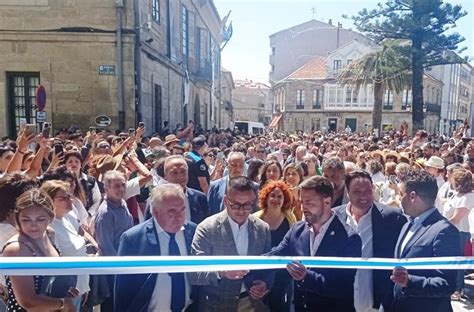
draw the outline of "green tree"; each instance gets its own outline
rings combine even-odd
[[[357,90],[361,87],[366,87],[370,85],[373,87],[374,101],[373,107],[372,122],[373,128],[379,136],[382,132],[382,116],[383,102],[385,91],[389,90],[395,93],[400,93],[405,89],[409,87],[411,83],[411,73],[408,69],[410,61],[402,52],[405,46],[401,40],[388,40],[383,43],[380,51],[369,53],[358,59],[346,67],[339,71],[337,78],[338,83],[345,85],[351,85]]]
[[[413,102],[412,107],[412,122],[414,131],[423,128],[424,115],[423,110],[423,78],[424,68],[436,65],[449,64],[463,62],[459,57],[446,58],[446,50],[451,50],[459,53],[464,49],[459,49],[459,44],[465,39],[456,32],[446,33],[456,26],[456,21],[467,14],[460,5],[452,5],[441,0],[387,0],[384,5],[379,3],[377,8],[371,10],[363,9],[358,16],[352,17],[357,29],[376,42],[380,42],[387,38],[407,40],[411,43],[408,51],[411,61]]]

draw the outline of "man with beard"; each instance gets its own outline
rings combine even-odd
[[[286,256],[350,257],[361,257],[361,238],[349,228],[345,227],[331,209],[332,199],[335,192],[331,182],[327,179],[316,175],[300,184],[300,199],[305,219],[293,225],[281,243],[266,255]],[[299,262],[295,261],[287,266],[288,271],[295,281],[294,299],[295,311],[319,311],[354,312],[353,287],[356,270],[352,269],[338,269],[316,268],[309,269]]]

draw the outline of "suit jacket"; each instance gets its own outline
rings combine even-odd
[[[150,300],[156,284],[157,274],[133,274],[131,275],[116,275],[115,279],[114,296],[115,311],[122,312],[136,312],[147,311]],[[122,234],[118,252],[118,256],[160,256],[160,249],[159,242],[156,238],[154,222],[152,218],[142,223],[133,227]],[[196,228],[195,223],[186,223],[184,231],[188,255],[191,251],[191,244]]]
[[[414,270],[408,269],[409,277],[408,287],[404,288],[394,285],[392,290],[384,300],[383,304],[385,312],[412,312],[419,311],[442,312],[453,311],[450,302],[450,295],[454,292],[456,285],[456,277],[458,272],[455,270]],[[398,251],[409,228],[409,223],[405,224],[402,229],[396,245],[395,254],[396,258],[442,257],[451,256],[461,256],[459,231],[434,208],[433,211],[425,220],[406,245],[402,253]]]
[[[317,311],[350,312],[354,311],[353,296],[353,287],[356,269],[337,269],[311,268],[303,281],[295,282],[294,297],[295,311]],[[336,216],[329,226],[324,237],[321,242],[315,256],[324,257],[361,257],[361,241],[359,236],[351,230],[346,228]],[[310,256],[310,229],[304,221],[300,221],[291,227],[282,242],[269,253],[266,255],[287,256]]]
[[[189,203],[191,218],[191,222],[198,224],[202,221],[209,216],[209,209],[206,196],[203,192],[187,187],[186,190],[186,195],[188,199]],[[146,203],[145,216],[146,221],[152,217],[151,210],[151,203],[149,198]]]
[[[373,205],[371,216],[373,240],[372,241],[373,257],[380,258],[394,258],[393,251],[397,242],[401,229],[407,221],[406,217],[401,213],[400,209],[395,209],[379,203]],[[390,279],[391,271],[379,270],[373,270],[372,274],[373,290],[373,308],[378,309],[383,299],[392,289],[393,284]],[[346,205],[342,205],[333,209],[336,214],[344,225],[346,223],[347,217]]]
[[[217,180],[211,182],[207,197],[209,209],[209,214],[214,215],[225,209],[224,208],[224,197],[228,181],[228,176],[224,176],[224,177]]]
[[[249,290],[255,280],[262,280],[266,282],[268,288],[270,288],[273,280],[273,272],[268,270],[266,271],[253,271],[246,275],[243,280],[230,280],[225,278],[219,279],[217,272],[204,272],[192,273],[188,274],[191,284],[198,285],[204,285],[200,288],[199,311],[236,311],[237,309],[242,282],[243,282]],[[198,225],[192,244],[191,253],[194,255],[206,256],[219,255],[238,255],[226,209],[221,212],[208,218]],[[249,214],[248,221],[248,250],[247,255],[261,255],[271,250],[271,239],[269,227],[265,222]]]
[[[209,215],[214,215],[225,209],[224,201],[224,197],[229,177],[225,176],[217,180],[211,182],[208,194]],[[259,185],[254,182],[253,184],[254,190],[258,193],[259,189]],[[253,208],[253,212],[258,211],[257,202],[256,202]]]

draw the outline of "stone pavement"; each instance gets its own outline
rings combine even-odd
[[[466,290],[467,288],[466,294],[471,299],[465,300],[467,299],[462,299],[462,301],[452,301],[452,304],[454,312],[474,311],[474,280],[467,280],[465,281],[466,285]]]

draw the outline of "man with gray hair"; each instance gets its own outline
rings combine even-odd
[[[105,194],[105,198],[99,207],[96,215],[94,225],[95,233],[95,237],[99,247],[99,254],[102,256],[116,256],[118,249],[121,235],[127,230],[133,226],[133,219],[128,209],[125,201],[126,185],[127,181],[125,176],[121,171],[112,170],[105,173],[102,181],[104,185]],[[101,305],[101,310],[106,311],[115,311],[113,305],[113,297],[108,297]],[[113,289],[113,276],[108,274],[107,281],[110,289]]]
[[[189,256],[192,241],[196,228],[194,223],[185,221],[185,195],[182,188],[176,184],[163,184],[154,188],[150,198],[153,218],[126,231],[121,238],[118,252],[118,256]],[[189,308],[192,303],[192,290],[185,273],[150,273],[152,274],[117,275],[115,281],[114,296],[116,311],[122,312],[129,311],[183,311]]]
[[[224,201],[223,201],[229,179],[240,176],[243,176],[245,160],[245,155],[239,152],[232,152],[228,154],[227,163],[229,174],[215,181],[211,182],[208,194],[208,200],[210,215],[213,215],[223,210],[224,208]]]
[[[331,181],[334,187],[334,194],[332,200],[332,208],[340,206],[349,202],[348,195],[345,186],[345,167],[343,162],[340,158],[336,157],[331,157],[323,160],[322,166],[323,176]]]
[[[189,169],[186,159],[180,155],[173,155],[166,158],[164,164],[164,178],[163,183],[172,183],[181,186],[185,195],[185,215],[186,221],[191,221],[197,224],[203,221],[207,217],[209,216],[209,211],[206,194],[187,186]],[[147,200],[145,217],[147,219],[151,218],[151,197]]]

